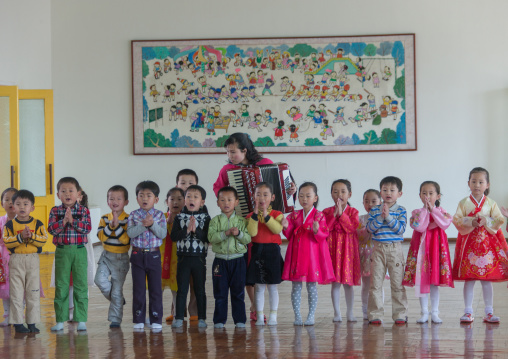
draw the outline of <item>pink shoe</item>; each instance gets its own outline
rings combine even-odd
[[[460,318],[460,322],[463,323],[472,323],[474,320],[474,318],[471,313],[466,313]]]
[[[496,324],[500,322],[500,318],[496,316],[493,315],[493,313],[490,313],[484,317],[483,320],[484,322],[491,323],[496,323]]]

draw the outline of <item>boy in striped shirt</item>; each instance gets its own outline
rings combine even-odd
[[[385,276],[387,269],[390,276],[392,303],[392,317],[396,324],[407,324],[407,310],[408,304],[405,289],[402,283],[405,265],[405,259],[402,249],[403,235],[405,231],[407,220],[405,208],[397,204],[397,199],[402,196],[402,181],[396,177],[390,176],[382,179],[380,183],[380,190],[383,203],[371,209],[366,229],[373,234],[374,250],[371,257],[371,268],[372,276],[369,294],[368,309],[369,324],[381,324],[384,313],[382,289]]]

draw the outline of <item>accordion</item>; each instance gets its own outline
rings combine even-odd
[[[294,211],[294,200],[292,196],[287,193],[290,188],[292,177],[287,164],[283,163],[275,163],[273,164],[250,167],[246,167],[230,170],[227,172],[230,185],[237,190],[239,198],[239,204],[236,208],[236,213],[244,218],[255,208],[255,186],[261,182],[267,182],[271,184],[273,188],[275,199],[272,204],[272,208],[283,213],[288,213]]]

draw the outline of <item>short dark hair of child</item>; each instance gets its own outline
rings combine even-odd
[[[274,192],[272,184],[271,184],[267,182],[260,182],[255,186],[255,190],[262,187],[265,187],[269,189],[271,194]]]
[[[386,184],[391,184],[396,185],[397,188],[399,192],[402,191],[402,182],[398,177],[392,176],[388,176],[384,178],[383,178],[380,183],[380,190],[382,186]]]
[[[107,195],[109,195],[111,191],[112,192],[123,192],[124,198],[126,200],[128,200],[128,193],[127,189],[123,186],[119,185],[114,185],[108,190]]]
[[[57,190],[58,192],[62,184],[66,183],[69,184],[74,184],[77,190],[80,188],[79,182],[73,177],[64,177],[60,179],[57,184]]]
[[[203,201],[204,200],[206,199],[206,191],[201,186],[197,185],[190,185],[185,192],[185,194],[190,191],[199,191],[201,195]]]
[[[136,187],[136,197],[140,191],[143,190],[149,190],[156,196],[154,197],[158,197],[160,192],[160,188],[159,187],[155,182],[147,180],[147,181],[140,182]]]
[[[33,194],[33,193],[28,190],[20,190],[16,192],[15,192],[13,196],[12,197],[12,202],[15,202],[17,198],[22,199],[28,199],[32,204],[33,206],[35,203],[35,198]]]
[[[424,185],[430,185],[434,186],[436,191],[437,195],[440,195],[441,194],[440,189],[440,187],[438,183],[434,181],[424,181],[420,186],[420,194]],[[440,201],[438,200],[436,200],[435,205],[437,207],[441,206],[440,205]]]
[[[5,195],[10,192],[14,192],[15,193],[19,191],[16,188],[10,187],[6,189],[2,192],[0,199],[2,202],[3,200]]]
[[[299,192],[300,192],[302,188],[307,187],[312,187],[313,190],[316,196],[318,195],[317,190],[317,186],[312,182],[305,182],[301,184],[299,188]],[[318,200],[313,204],[316,209],[318,204],[319,198],[318,196]]]
[[[195,171],[191,169],[183,169],[179,171],[176,177],[176,181],[177,185],[180,177],[180,176],[185,175],[190,175],[195,177],[196,183],[197,185],[198,183],[198,177]]]
[[[489,173],[485,168],[479,167],[474,167],[470,172],[468,182],[471,178],[472,174],[477,173],[484,173],[486,177],[487,184],[490,184]],[[490,190],[490,188],[488,188],[484,191],[484,195],[487,196],[489,194]]]
[[[369,193],[373,193],[377,195],[377,196],[381,201],[381,195],[379,191],[375,189],[369,189],[364,192],[363,197],[365,197],[365,195]]]
[[[219,197],[221,193],[227,192],[235,194],[234,195],[236,200],[237,198],[238,200],[238,194],[235,188],[230,186],[226,186],[222,188],[218,191],[218,196],[216,197]]]

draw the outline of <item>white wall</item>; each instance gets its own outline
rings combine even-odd
[[[157,180],[164,194],[174,183],[177,170],[189,166],[200,174],[200,182],[210,194],[208,207],[217,213],[211,188],[220,168],[225,163],[226,155],[132,156],[131,65],[130,40],[209,38],[319,36],[409,33],[416,33],[416,67],[418,152],[269,155],[272,160],[288,162],[297,181],[314,180],[322,195],[320,208],[331,205],[329,186],[334,179],[344,177],[350,179],[353,185],[352,204],[363,212],[361,202],[364,189],[378,187],[379,180],[386,175],[400,176],[405,184],[400,202],[409,210],[422,206],[417,195],[422,180],[432,179],[440,183],[443,194],[443,207],[454,213],[458,201],[468,194],[467,182],[469,169],[483,165],[491,171],[492,197],[500,203],[508,203],[508,187],[503,184],[508,171],[505,163],[508,103],[508,74],[503,63],[508,56],[506,43],[508,2],[488,0],[481,3],[471,0],[424,1],[390,0],[341,1],[261,0],[253,2],[220,0],[174,1],[94,0],[82,1],[52,0],[51,5],[51,68],[41,68],[51,74],[55,103],[55,176],[75,175],[89,193],[92,201],[106,210],[106,190],[115,183],[124,184],[133,194],[136,183],[145,179]],[[15,60],[18,76],[22,73],[21,63]],[[449,229],[449,237],[457,236],[455,229]],[[128,209],[135,209],[134,199]]]

